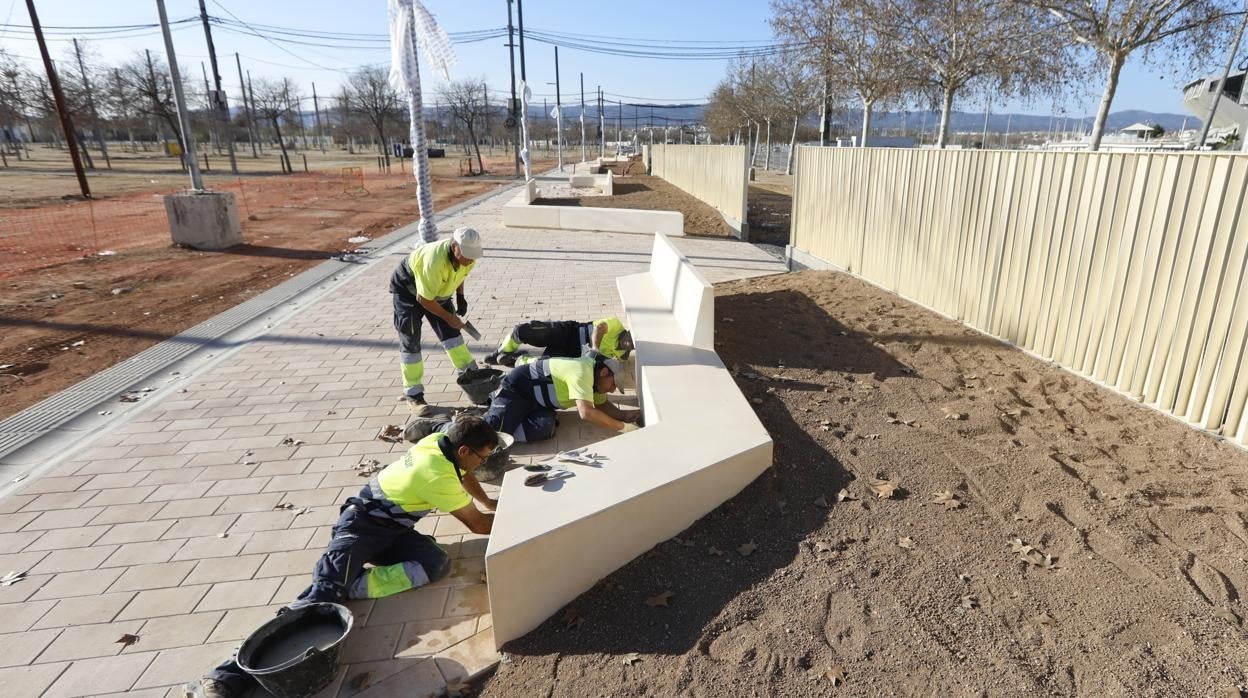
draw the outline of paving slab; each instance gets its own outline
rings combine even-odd
[[[0,694],[25,696],[103,693],[159,696],[210,668],[306,585],[342,499],[365,483],[353,466],[372,458],[384,463],[401,456],[405,446],[376,440],[378,428],[406,421],[387,279],[408,248],[395,246],[312,298],[291,300],[295,308],[246,341],[210,351],[215,355],[197,370],[175,377],[179,390],[159,391],[130,406],[125,419],[87,436],[56,431],[36,443],[37,454],[69,452],[0,500],[0,572],[30,570],[29,579],[0,589],[0,641],[22,649],[8,654],[0,671]],[[323,696],[440,695],[448,684],[488,669],[497,663],[483,572],[486,537],[468,533],[452,516],[438,515],[423,520],[417,529],[436,536],[454,560],[451,575],[428,587],[381,600],[349,603],[358,620],[342,672]],[[444,233],[465,224],[481,231],[487,255],[468,279],[469,316],[485,336],[468,344],[476,358],[490,352],[514,324],[530,319],[587,320],[621,312],[614,279],[647,269],[651,244],[649,236],[504,228],[501,207],[512,196],[504,192],[439,223]],[[733,240],[685,237],[675,243],[712,281],[783,272],[785,263],[756,247]],[[444,406],[465,406],[448,359],[427,327],[423,334],[428,397]],[[568,414],[555,441],[517,447],[513,460],[519,464],[534,462],[606,435]],[[127,648],[115,642],[125,632],[141,636],[139,642]],[[371,673],[369,687],[354,687],[351,678]],[[154,384],[175,380],[166,370],[149,377]],[[288,501],[296,510],[273,509]]]

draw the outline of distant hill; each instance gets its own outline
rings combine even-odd
[[[644,127],[653,118],[653,125],[699,122],[705,105],[638,105],[624,104],[622,110],[618,104],[607,104],[603,110],[610,130],[616,128],[617,116],[621,114],[624,128],[631,128],[636,114],[637,123]],[[1141,110],[1111,111],[1107,124],[1108,130],[1114,131],[1138,122],[1159,124],[1168,131],[1175,131],[1185,126],[1190,129],[1200,128],[1200,119],[1185,114],[1152,112]],[[1008,124],[1010,132],[1031,131],[1046,132],[1054,128],[1053,116],[1031,114],[993,114],[989,116],[988,130],[997,133],[1005,132]],[[873,117],[873,128],[892,129],[903,127],[918,128],[926,121],[926,127],[929,132],[939,123],[939,111],[913,111],[906,113],[896,112],[876,113]],[[951,120],[951,129],[956,132],[973,132],[983,130],[985,113],[954,110]],[[861,123],[861,113],[858,109],[835,114],[836,120],[852,128]],[[530,104],[529,113],[531,119],[549,118],[549,110],[555,106],[549,101],[544,112],[542,106]],[[575,121],[579,112],[579,103],[570,103],[563,106],[565,122]],[[1069,116],[1066,121],[1067,131],[1078,131],[1078,117]],[[587,105],[587,121],[597,118],[594,105]],[[1089,129],[1094,119],[1094,114],[1083,117],[1084,130]],[[814,116],[807,119],[809,125],[818,125]],[[426,115],[434,117],[434,109],[426,107]]]

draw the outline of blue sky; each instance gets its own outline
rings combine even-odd
[[[770,35],[767,0],[635,0],[625,4],[584,1],[528,0],[524,8],[526,29],[660,40],[766,40]],[[702,101],[723,73],[726,61],[674,61],[616,57],[569,49],[559,49],[564,102],[579,99],[578,73],[584,72],[587,98],[600,83],[614,101]],[[252,76],[291,77],[307,96],[314,81],[319,94],[332,94],[345,76],[339,70],[362,64],[386,62],[388,53],[383,42],[370,43],[375,49],[314,47],[283,44],[285,51],[259,37],[213,27],[226,91],[234,95],[238,81],[232,53],[238,52]],[[250,0],[206,0],[209,14],[228,18],[230,12],[246,23],[290,28],[380,35],[387,30],[385,0]],[[44,26],[113,25],[154,23],[157,19],[155,0],[35,0]],[[1113,108],[1182,113],[1176,78],[1164,71],[1135,64],[1128,64]],[[426,0],[426,5],[449,33],[505,27],[506,0]],[[508,90],[509,76],[505,37],[455,46],[458,60],[451,77],[484,77],[492,89]],[[526,69],[537,99],[554,94],[554,72],[553,47],[530,40],[526,44]],[[197,77],[208,54],[201,25],[189,22],[176,30],[173,37],[183,71]],[[158,32],[143,36],[88,42],[108,62],[122,61],[147,47],[163,56],[163,46]],[[0,29],[0,46],[27,58],[37,58],[38,52],[27,31]],[[1073,96],[1065,106],[1068,114],[1093,114],[1100,90],[1099,79],[1090,84],[1087,94]],[[0,0],[5,23],[29,27],[24,0]],[[165,0],[171,21],[198,15],[198,0]],[[1051,113],[1050,103],[993,105],[992,112]],[[64,35],[50,44],[54,59],[65,56],[70,38]],[[421,71],[428,91],[439,83],[427,68]],[[983,103],[967,101],[955,107],[967,111],[982,111]]]

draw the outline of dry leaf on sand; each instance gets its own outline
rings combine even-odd
[[[869,486],[879,499],[888,499],[893,497],[898,487],[896,483],[885,479],[877,479],[869,481]]]
[[[914,542],[912,538],[907,536],[905,537],[899,536],[897,540],[897,545],[905,549],[913,549],[914,545]]]
[[[974,609],[979,607],[979,603],[977,597],[974,595],[965,595],[961,597],[961,607],[967,609]]]
[[[631,666],[642,659],[637,652],[633,652],[627,654],[622,657],[622,661],[623,665],[627,666]]]
[[[842,667],[838,664],[833,664],[826,673],[826,676],[830,682],[834,687],[845,683],[846,679],[846,675]]]
[[[843,488],[837,494],[836,498],[838,502],[842,502],[848,500],[857,500],[858,498],[847,490]]]
[[[646,598],[645,603],[651,607],[669,607],[669,600],[674,596],[674,592],[668,590],[659,594]]]
[[[750,556],[758,547],[755,543],[751,541],[744,544],[738,547],[737,550],[740,555],[744,557]]]
[[[947,510],[957,509],[961,507],[962,503],[950,490],[946,489],[938,492],[933,493],[933,498],[931,504],[943,506]]]
[[[564,612],[562,620],[565,626],[565,630],[570,630],[578,627],[585,621],[584,617],[580,614],[578,609],[574,607],[567,607]]]
[[[710,555],[715,556],[721,556],[725,553],[714,546],[710,546],[708,551]]]

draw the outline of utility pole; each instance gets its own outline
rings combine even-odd
[[[489,110],[490,110],[487,85],[484,81],[482,84],[483,104],[484,126],[484,135],[490,138],[491,155],[494,145],[494,140],[490,132],[489,123]]]
[[[205,64],[201,60],[201,71],[203,78],[205,89],[205,98],[208,105],[208,112],[210,116],[211,127],[209,132],[212,143],[218,156],[221,154],[221,149],[219,136],[217,132],[217,121],[215,117],[212,94],[207,75]]]
[[[185,160],[190,170],[192,189],[198,192],[204,189],[195,151],[195,141],[191,132],[189,115],[187,112],[183,90],[165,7],[164,0],[156,0],[166,50],[179,125],[182,132],[185,150]]]
[[[257,140],[258,134],[255,126],[251,103],[248,97],[247,88],[248,82],[244,81],[239,54],[236,52],[235,54],[240,83],[240,91],[244,106],[244,110],[247,120],[247,125],[249,138],[253,155],[253,159],[259,157],[257,150]]]
[[[559,171],[563,173],[563,137],[561,124],[562,120],[560,80],[558,54],[558,45],[554,47],[556,78],[556,115],[557,141],[558,163]]]
[[[322,130],[318,99],[315,83],[311,83],[314,106],[315,123],[316,127],[317,138],[320,145],[320,149],[323,154],[325,153],[325,148]]]
[[[1245,29],[1248,24],[1248,0],[1245,0],[1245,12],[1236,35],[1233,45],[1228,54],[1226,64],[1214,91],[1210,106],[1196,142],[1198,148],[1203,147],[1211,127],[1226,82],[1238,51]],[[1241,140],[1248,141],[1248,134],[1240,133]]]
[[[527,86],[527,81],[525,55],[524,30],[523,13],[523,0],[516,0],[519,38],[520,64],[520,71],[521,79]]]
[[[252,119],[255,134],[256,132],[257,146],[261,156],[264,152],[260,125],[254,124],[254,114],[248,116]],[[247,80],[246,85],[247,94],[250,103],[254,108],[255,99],[249,69],[246,73]]]
[[[512,124],[514,151],[515,176],[519,178],[521,169],[520,148],[520,128],[515,77],[515,49],[514,28],[512,22],[511,0],[507,0],[508,28],[508,40],[511,87],[511,105],[509,111],[509,118]]]
[[[103,134],[99,124],[99,118],[89,80],[84,65],[80,48],[77,39],[72,39],[76,59],[78,64],[89,109],[92,117],[93,127],[96,139],[106,162],[106,166],[111,170],[111,161],[109,157]]]
[[[238,174],[233,138],[230,131],[228,106],[224,95],[214,46],[204,0],[199,0],[200,14],[205,33],[216,93],[209,95],[213,111],[216,115],[222,134],[218,140],[223,136],[226,142],[230,166],[232,174]]]
[[[598,85],[598,94],[597,107],[599,122],[600,158],[605,157],[605,121],[603,111],[603,93],[600,85]]]
[[[26,0],[32,28],[38,44],[53,96],[74,167],[83,198],[91,199],[91,194],[77,149],[77,141],[69,114],[67,110],[59,79],[53,66],[46,44],[33,0]]]
[[[583,71],[580,75],[581,98],[580,107],[581,144],[582,163],[586,162],[587,158],[586,143],[585,120],[584,115],[585,109]]]
[[[617,100],[617,155],[619,152],[619,148],[623,141],[622,134],[622,100]]]

